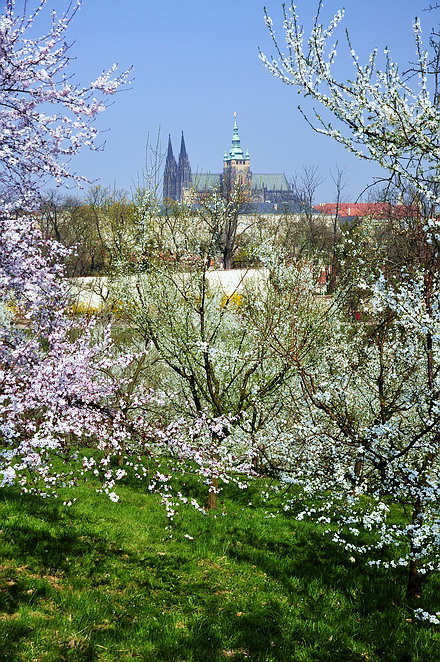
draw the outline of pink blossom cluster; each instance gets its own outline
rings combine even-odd
[[[94,149],[98,130],[93,125],[96,116],[104,110],[106,105],[101,96],[114,94],[127,80],[127,73],[117,74],[115,65],[101,75],[90,86],[82,87],[74,83],[69,67],[71,58],[69,54],[70,47],[65,38],[66,30],[82,2],[78,0],[59,17],[52,11],[51,29],[47,34],[37,39],[30,39],[27,35],[46,4],[46,0],[41,0],[31,16],[20,15],[17,11],[16,2],[8,2],[4,13],[0,18],[0,122],[2,139],[0,147],[0,189],[7,189],[9,197],[13,192],[20,200],[25,192],[27,196],[26,206],[32,203],[28,193],[37,193],[42,184],[52,178],[59,184],[73,178],[78,184],[87,180],[70,172],[66,162],[84,146]]]
[[[70,171],[64,162],[84,146],[92,147],[98,132],[92,122],[106,106],[99,96],[113,94],[127,79],[127,74],[117,75],[114,66],[87,88],[74,85],[68,69],[70,60],[65,33],[81,2],[72,5],[59,17],[53,12],[50,32],[37,39],[27,37],[47,1],[42,0],[30,15],[18,14],[16,3],[12,0],[0,17],[0,130],[2,138],[0,148],[0,485],[18,484],[26,491],[33,490],[45,495],[54,492],[56,486],[72,484],[75,480],[68,463],[74,456],[79,444],[91,439],[115,446],[124,433],[122,424],[108,407],[105,411],[103,404],[111,399],[116,387],[104,378],[100,363],[111,344],[108,334],[99,340],[93,324],[81,327],[66,315],[67,293],[57,261],[66,251],[54,241],[44,241],[38,228],[36,212],[41,188],[51,177],[58,183],[82,180]]]

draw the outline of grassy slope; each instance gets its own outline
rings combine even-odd
[[[163,511],[156,497],[127,486],[120,491],[124,500],[116,505],[83,486],[80,501],[71,508],[6,491],[0,495],[0,658],[1,662],[120,661],[136,659],[153,662],[172,661],[214,662],[220,660],[371,662],[438,662],[440,658],[440,635],[433,627],[409,622],[404,600],[405,571],[380,571],[348,560],[347,554],[322,538],[313,524],[294,521],[287,516],[267,517],[264,508],[248,508],[249,493],[243,492],[226,501],[227,516],[203,516],[191,510],[180,515],[169,540]],[[433,603],[440,584],[432,579],[427,584],[425,603]]]

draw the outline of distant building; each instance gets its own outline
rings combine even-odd
[[[249,154],[242,149],[236,120],[234,122],[231,149],[223,155],[223,173],[191,173],[189,161],[182,132],[181,150],[178,165],[174,157],[170,137],[164,173],[163,198],[179,201],[192,197],[195,202],[208,193],[217,191],[227,198],[235,185],[240,187],[244,203],[261,204],[273,204],[275,211],[279,204],[294,203],[293,191],[285,175],[279,173],[257,174],[251,172]]]
[[[220,186],[222,194],[227,198],[235,186],[239,186],[243,201],[250,202],[252,197],[252,175],[250,169],[250,158],[248,152],[244,153],[239,139],[237,122],[234,121],[232,144],[230,150],[224,154],[223,169],[223,174],[220,178]]]
[[[417,205],[410,206],[401,204],[395,205],[385,202],[349,203],[322,203],[314,207],[314,209],[325,215],[337,216],[343,218],[355,218],[370,217],[376,219],[404,219],[409,217],[413,217],[419,213]]]
[[[179,199],[182,199],[184,192],[189,190],[192,185],[192,176],[190,164],[188,156],[186,149],[183,132],[182,130],[180,153],[177,169],[177,187]]]
[[[164,200],[179,200],[177,189],[177,164],[173,152],[170,135],[169,134],[168,148],[164,171],[163,186],[163,196]]]
[[[191,189],[192,181],[192,175],[188,156],[186,149],[183,132],[182,131],[181,141],[181,145],[178,163],[177,163],[173,153],[172,145],[170,135],[169,137],[167,155],[165,164],[163,186],[163,196],[164,200],[172,200],[181,201],[184,196],[184,192]]]

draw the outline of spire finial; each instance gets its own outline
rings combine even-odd
[[[234,112],[234,120],[232,140],[232,144],[228,154],[224,157],[226,161],[235,160],[248,160],[250,156],[245,156],[245,155],[241,146],[237,123],[236,118],[238,113]]]
[[[168,157],[170,158],[174,158],[173,155],[173,150],[172,148],[171,137],[169,133],[168,148]]]
[[[183,130],[182,129],[181,138],[180,157],[185,157],[187,156]]]

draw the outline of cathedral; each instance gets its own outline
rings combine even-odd
[[[197,201],[204,195],[214,191],[220,191],[226,198],[234,186],[239,186],[243,196],[243,202],[258,204],[272,204],[276,208],[279,203],[291,203],[293,199],[292,189],[284,174],[257,174],[251,172],[249,153],[243,151],[238,131],[237,121],[234,121],[231,149],[224,154],[222,173],[192,173],[182,131],[180,152],[178,162],[174,156],[170,135],[165,166],[163,184],[163,200],[173,200],[177,201],[192,200]]]
[[[189,160],[186,149],[183,132],[182,131],[181,141],[181,145],[178,164],[174,156],[171,141],[171,136],[169,136],[167,156],[164,170],[163,189],[163,196],[164,200],[172,200],[179,201],[183,200],[185,191],[189,191],[192,186],[192,175]]]

